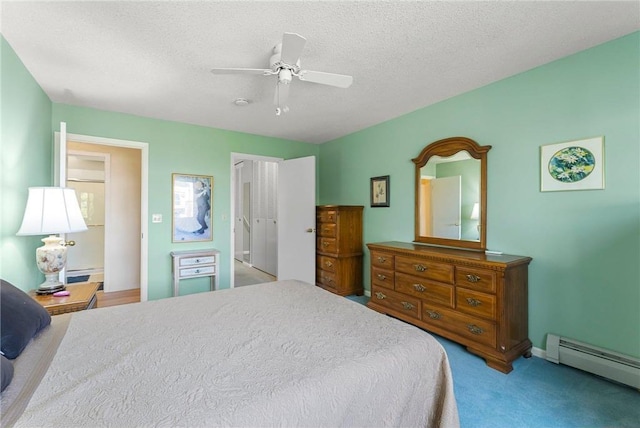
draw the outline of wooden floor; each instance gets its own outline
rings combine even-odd
[[[130,290],[126,290],[106,293],[101,290],[97,292],[97,298],[96,307],[99,308],[126,304],[140,302],[140,289],[132,289]]]

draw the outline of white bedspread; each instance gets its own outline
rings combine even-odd
[[[447,356],[441,346],[427,333],[311,285],[295,281],[282,281],[213,292],[75,313],[54,360],[17,426],[116,426],[121,427],[144,426],[254,426],[336,427],[341,426],[459,426],[458,417]]]

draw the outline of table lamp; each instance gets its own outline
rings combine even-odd
[[[60,237],[54,235],[68,233],[86,231],[87,227],[83,218],[74,189],[58,187],[30,187],[22,224],[17,234],[18,236],[31,235],[51,235],[42,239],[45,245],[36,249],[36,262],[39,269],[45,276],[45,280],[36,291],[37,294],[51,294],[65,289],[65,285],[58,280],[58,274],[65,268],[67,257],[67,246],[75,245],[74,241],[65,241]]]

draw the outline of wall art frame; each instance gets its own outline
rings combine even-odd
[[[370,178],[370,203],[371,207],[390,207],[390,175],[374,177]]]
[[[213,240],[212,224],[213,196],[213,176],[173,173],[172,178],[172,242],[185,242],[208,241]]]
[[[545,145],[541,146],[540,159],[541,175],[540,192],[586,190],[600,190],[605,188],[605,179],[604,136],[589,138]]]

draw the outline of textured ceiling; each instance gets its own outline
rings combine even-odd
[[[69,104],[313,143],[328,141],[630,33],[640,29],[640,1],[557,1],[553,2],[495,1],[488,2],[384,1],[208,1],[6,2],[1,2],[1,32],[53,102]],[[276,77],[255,75],[212,75],[211,67],[267,68],[272,47],[281,40],[284,31],[299,33],[308,40],[300,61],[305,69],[353,75],[355,83],[346,90],[293,79],[289,101],[290,112],[277,118],[273,104]],[[237,107],[232,101],[240,96],[251,100],[249,106]]]

